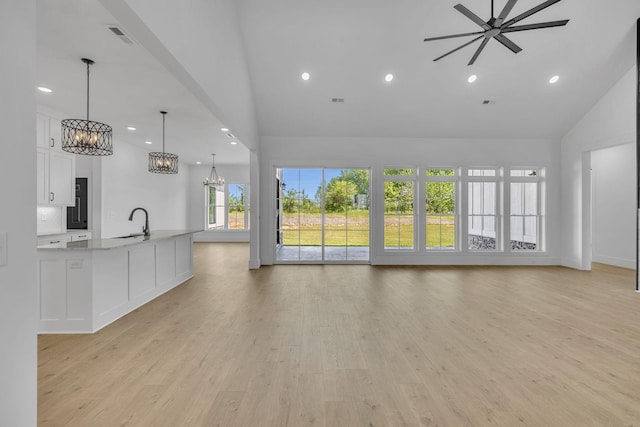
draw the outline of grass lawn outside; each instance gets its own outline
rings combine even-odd
[[[350,211],[347,216],[343,213],[326,213],[324,218],[325,224],[324,230],[325,246],[369,246],[369,218],[368,211]],[[283,245],[288,246],[322,246],[322,215],[318,213],[284,213],[283,218]],[[385,218],[384,235],[385,247],[402,248],[412,248],[414,244],[413,239],[414,232],[413,215],[395,216]],[[426,229],[427,248],[455,248],[455,224],[454,217],[428,216]]]

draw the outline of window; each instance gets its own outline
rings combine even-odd
[[[416,177],[413,169],[384,169],[385,178],[384,187],[384,246],[385,250],[399,250],[414,249],[415,245],[414,229],[415,215],[414,208],[415,202],[415,185]]]
[[[207,228],[211,229],[214,228],[223,229],[225,224],[224,219],[225,206],[224,203],[224,191],[222,187],[204,187],[207,191],[208,211],[208,217]]]
[[[510,189],[510,246],[512,251],[536,251],[540,249],[540,244],[539,240],[541,223],[540,206],[540,197],[541,171],[538,169],[512,169],[510,174],[511,178]]]
[[[456,248],[456,173],[454,169],[426,169],[425,201],[426,225],[425,223],[426,238],[426,245],[427,249],[432,250],[446,249],[451,250]]]
[[[248,184],[234,183],[229,183],[222,187],[205,187],[207,194],[207,229],[236,230],[244,230],[249,228],[249,201]]]
[[[245,195],[245,191],[248,185],[242,184],[228,184],[228,207],[227,211],[228,219],[228,229],[247,229],[248,219],[248,201]]]
[[[498,175],[496,169],[468,169],[468,233],[467,237],[468,243],[468,249],[471,251],[484,250],[499,250],[498,221]]]

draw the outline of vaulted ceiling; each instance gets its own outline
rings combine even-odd
[[[508,36],[524,50],[516,55],[492,39],[473,66],[466,66],[476,47],[469,46],[439,61],[432,60],[471,39],[463,38],[423,43],[426,37],[477,31],[481,28],[453,8],[459,2],[485,20],[490,18],[490,0],[276,0],[236,0],[236,4],[253,93],[259,134],[273,136],[290,136],[546,138],[559,139],[635,62],[635,21],[640,15],[640,3],[636,0],[597,1],[593,0],[563,0],[524,20],[520,24],[571,19],[564,27],[512,33]],[[38,1],[38,84],[53,86],[54,94],[39,94],[38,103],[80,117],[84,114],[85,71],[79,57],[88,56],[97,61],[92,71],[92,117],[114,126],[114,132],[123,141],[144,146],[144,141],[161,139],[161,109],[167,109],[167,145],[189,163],[206,162],[214,150],[220,163],[248,163],[248,151],[242,146],[233,147],[219,129],[224,125],[139,44],[126,45],[106,28],[108,24],[119,24],[96,0]],[[540,4],[543,0],[519,0],[509,16],[513,17]],[[495,0],[496,15],[507,0]],[[139,128],[134,134],[125,129],[130,124]],[[466,81],[472,73],[478,77],[474,84]],[[394,74],[392,82],[384,82],[385,74]],[[561,77],[556,84],[548,83],[553,75]],[[311,74],[307,82],[300,79],[303,72]],[[179,141],[179,147],[171,147],[171,141]]]
[[[523,20],[519,24],[571,19],[567,26],[513,33],[508,36],[524,50],[516,55],[492,39],[473,66],[466,66],[479,44],[463,49],[437,62],[432,60],[473,38],[470,37],[424,43],[423,38],[476,31],[482,29],[453,7],[460,2],[486,21],[491,15],[491,0],[405,0],[398,2],[383,0],[274,0],[241,0],[239,4],[261,133],[268,135],[311,136],[504,137],[560,138],[635,61],[635,21],[640,15],[640,2],[636,0],[597,1],[591,0],[563,0]],[[513,17],[540,4],[544,0],[519,0],[508,17]],[[502,10],[507,0],[495,0],[495,14]],[[304,70],[312,77],[304,83],[299,77]],[[388,72],[394,75],[392,83],[385,83],[383,79]],[[555,85],[548,84],[554,74],[561,78]],[[473,73],[478,79],[471,85],[466,81]],[[344,98],[344,103],[331,103],[332,98]]]

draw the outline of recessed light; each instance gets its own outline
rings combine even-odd
[[[235,141],[230,141],[229,143],[232,145],[237,145],[237,142]]]
[[[558,82],[560,77],[558,75],[554,75],[554,76],[550,78],[549,83],[553,84],[557,82]]]
[[[45,93],[52,93],[52,89],[42,86],[40,86],[36,88],[38,89],[38,90]]]
[[[202,163],[199,161],[197,162],[195,163],[199,165]]]
[[[308,72],[304,72],[301,74],[301,78],[305,81],[308,81],[310,78],[310,74]]]
[[[224,127],[223,126],[220,130],[223,132],[228,132],[229,130],[228,128]]]
[[[385,82],[389,82],[393,81],[394,77],[394,75],[392,74],[386,74],[384,78]]]
[[[145,143],[150,145],[154,143],[150,141],[145,141]]]
[[[135,131],[136,129],[135,127],[129,126],[126,128],[130,131]]]
[[[469,76],[469,77],[467,81],[470,83],[472,83],[476,81],[477,80],[477,76],[476,75],[473,75]]]

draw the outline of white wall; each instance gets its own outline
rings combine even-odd
[[[102,238],[110,238],[128,234],[141,232],[144,221],[144,213],[140,211],[135,213],[133,221],[128,221],[129,214],[135,207],[144,207],[149,213],[150,230],[171,229],[187,229],[187,222],[189,179],[189,166],[180,163],[178,174],[157,174],[148,172],[148,151],[129,144],[114,142],[114,155],[100,158],[101,178],[100,189],[95,191],[101,191],[100,201],[102,214],[100,231]]]
[[[276,167],[372,167],[372,200],[383,191],[381,172],[383,167],[430,166],[493,166],[498,167],[521,166],[538,166],[546,168],[546,218],[547,230],[546,253],[527,257],[504,253],[482,255],[442,254],[404,254],[399,257],[381,253],[374,245],[383,237],[375,230],[376,218],[372,218],[374,252],[372,256],[372,263],[437,264],[553,264],[559,263],[559,243],[557,237],[559,233],[559,147],[557,141],[539,140],[494,140],[378,138],[290,138],[266,137],[261,140],[260,157],[260,262],[264,265],[272,263],[275,231],[274,218],[275,207],[274,202],[275,187],[274,176]],[[372,204],[374,214],[383,208],[379,197],[378,206],[374,200]]]
[[[206,203],[205,188],[203,184],[203,179],[209,175],[211,168],[211,164],[204,164],[190,167],[189,187],[189,207],[188,228],[194,230],[205,230]],[[249,242],[249,231],[231,230],[208,230],[194,235],[194,241],[221,242]],[[226,183],[249,183],[250,179],[250,171],[248,165],[222,165],[216,164],[216,170],[220,176],[224,177]]]
[[[250,79],[234,0],[194,0],[186,2],[167,0],[100,0],[103,5],[133,37],[153,55],[187,88],[250,149],[256,149],[259,141]]]
[[[583,191],[588,191],[588,183],[583,181],[584,166],[582,157],[595,150],[636,141],[635,95],[636,91],[636,70],[633,66],[565,136],[561,143],[562,198],[561,211],[561,243],[561,261],[563,265],[581,269],[590,269],[589,236],[590,231],[589,216],[589,205],[583,196]],[[635,200],[635,191],[627,196]],[[635,234],[635,226],[629,233]]]
[[[636,148],[634,143],[593,151],[591,155],[592,190],[592,261],[630,268],[635,268],[635,259],[636,245],[634,232],[636,225],[636,201],[634,196],[636,188]]]
[[[0,233],[7,233],[8,239],[7,264],[0,267],[0,426],[22,427],[36,425],[37,409],[37,336],[36,241],[36,130],[35,122],[36,18],[36,5],[34,0],[3,0],[0,4],[0,53],[0,127],[2,131],[0,149]]]

